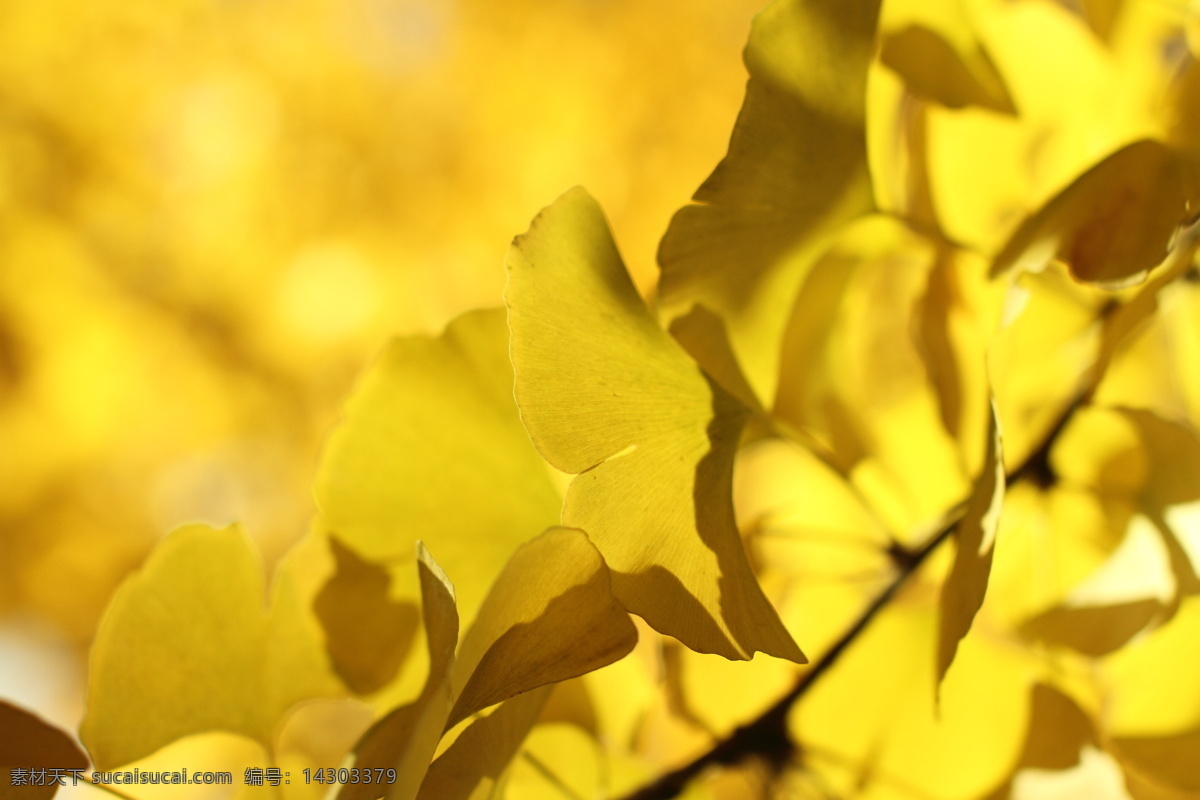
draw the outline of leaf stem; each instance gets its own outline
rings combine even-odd
[[[948,512],[944,522],[919,548],[896,553],[897,575],[821,658],[800,678],[795,686],[755,719],[739,727],[699,757],[625,796],[622,800],[669,800],[681,794],[688,784],[710,766],[732,766],[754,756],[765,761],[770,768],[782,769],[797,751],[787,728],[787,717],[792,707],[827,673],[935,550],[954,534],[964,515],[966,501]],[[1159,290],[1182,276],[1192,267],[1192,257],[1200,243],[1200,220],[1185,227],[1164,263],[1164,268],[1127,302],[1108,305],[1098,316],[1103,328],[1096,358],[1086,374],[1081,386],[1051,424],[1038,445],[1021,462],[1005,474],[1006,487],[1027,479],[1046,489],[1055,479],[1049,456],[1054,445],[1077,411],[1091,403],[1115,354],[1137,328],[1139,323],[1154,310]],[[828,465],[837,462],[826,453],[817,453]]]
[[[947,513],[941,525],[915,550],[907,551],[904,558],[896,560],[899,570],[893,580],[877,595],[849,628],[800,678],[794,687],[752,721],[739,727],[698,758],[625,796],[622,800],[669,800],[681,794],[688,784],[710,766],[732,766],[752,757],[763,759],[772,767],[782,768],[793,755],[795,748],[787,729],[787,716],[791,709],[840,659],[910,578],[942,544],[953,536],[964,515],[966,506],[964,501]],[[1041,444],[1005,476],[1008,487],[1025,478],[1037,480],[1039,467],[1075,412],[1089,402],[1093,386],[1073,397],[1047,432]]]
[[[770,764],[781,766],[792,754],[793,747],[786,726],[787,715],[791,708],[822,676],[828,672],[906,582],[935,550],[954,533],[961,518],[961,511],[929,537],[919,549],[914,551],[902,570],[872,602],[834,644],[799,680],[796,685],[753,721],[738,728],[708,751],[690,763],[663,775],[657,780],[626,796],[623,800],[667,800],[678,796],[694,778],[710,766],[736,764],[752,756],[764,757]]]

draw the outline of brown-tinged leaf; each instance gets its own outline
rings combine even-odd
[[[329,537],[329,545],[336,561],[336,571],[314,600],[314,610],[325,631],[325,644],[335,670],[350,689],[360,695],[378,690],[394,677],[410,648],[416,633],[420,614],[412,604],[391,600],[388,595],[390,576],[382,567],[364,560],[334,537]]]
[[[802,662],[803,656],[759,586],[749,564],[734,519],[731,497],[732,462],[748,410],[697,367],[680,345],[658,326],[631,282],[599,206],[582,189],[574,189],[543,211],[514,243],[508,258],[509,282],[506,290],[517,398],[524,423],[539,451],[558,469],[574,474],[563,509],[563,523],[585,529],[613,572],[613,591],[626,608],[693,649],[745,660],[757,651]]]
[[[1056,257],[1064,260],[1077,280],[1105,287],[1117,287],[1139,282],[1167,255],[1169,243],[1188,213],[1192,193],[1184,180],[1185,164],[1174,150],[1158,141],[1140,140],[1117,150],[1076,179],[1021,224],[995,260],[992,271],[993,277],[1014,267],[1037,270]]]
[[[0,700],[0,800],[50,800],[58,790],[57,781],[50,784],[37,785],[32,782],[14,785],[14,770],[52,769],[63,770],[85,770],[88,764],[87,757],[67,734],[31,713]]]

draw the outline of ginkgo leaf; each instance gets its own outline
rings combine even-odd
[[[393,800],[412,800],[416,795],[443,733],[465,718],[486,707],[612,663],[630,651],[637,641],[636,627],[612,595],[609,573],[599,553],[582,531],[554,527],[520,547],[505,566],[455,656],[457,625],[453,587],[422,545],[418,557],[431,668],[424,689],[416,701],[387,714],[368,731],[355,749],[358,768],[396,768],[398,777],[388,796]],[[348,784],[338,793],[339,800],[363,800],[374,796],[372,787]]]
[[[346,402],[345,420],[330,437],[314,486],[323,528],[370,561],[410,557],[418,538],[438,553],[439,562],[454,576],[461,616],[469,622],[505,560],[530,533],[558,522],[561,500],[545,465],[528,440],[512,397],[512,371],[507,352],[507,330],[502,309],[469,312],[451,322],[439,338],[416,336],[394,340]]]
[[[1055,256],[1065,261],[1076,279],[1108,288],[1139,282],[1167,255],[1169,243],[1186,216],[1193,193],[1184,181],[1185,165],[1174,150],[1155,140],[1141,140],[1121,148],[1088,170],[1022,223],[996,258],[992,270],[993,277],[1015,266],[1038,271]]]
[[[581,531],[555,527],[522,546],[511,558],[489,593],[476,621],[462,642],[453,676],[456,698],[447,726],[451,726],[475,712],[513,696],[544,685],[574,678],[620,659],[633,648],[637,640],[636,628],[614,596],[610,573],[598,550]]]
[[[418,795],[418,800],[474,800],[480,796],[477,792],[487,791],[501,784],[503,775],[534,724],[551,691],[549,686],[509,699],[493,713],[473,722],[446,751],[431,764]]]
[[[1030,619],[1021,628],[1022,634],[1034,640],[1068,647],[1089,656],[1102,656],[1117,650],[1146,627],[1162,610],[1163,606],[1157,598],[1143,598],[1105,605],[1075,606],[1066,605],[1053,608]]]
[[[391,600],[388,596],[390,577],[385,569],[362,559],[333,536],[328,541],[336,562],[336,571],[314,600],[314,610],[325,631],[326,647],[336,672],[353,692],[364,694],[378,690],[394,677],[409,649],[417,629],[419,614],[411,603]]]
[[[670,333],[697,362],[702,365],[707,375],[749,409],[762,412],[762,404],[747,380],[730,344],[724,322],[718,315],[701,305],[696,305],[688,312],[672,320],[669,329]]]
[[[679,344],[657,325],[629,278],[599,206],[582,189],[573,189],[543,211],[514,243],[508,258],[509,282],[506,290],[517,401],[527,430],[543,456],[559,470],[574,474],[563,509],[563,523],[585,529],[613,572],[613,591],[628,610],[695,650],[746,660],[757,650],[798,661],[804,658],[755,580],[736,528],[730,495],[733,458],[747,410],[694,364]]]
[[[1109,40],[1116,22],[1120,15],[1125,0],[1082,0],[1077,7],[1085,20],[1098,37],[1105,41]]]
[[[1016,796],[1013,792],[1014,778],[1021,769],[1066,770],[1080,763],[1084,746],[1097,744],[1097,736],[1091,720],[1070,695],[1053,686],[1043,683],[1035,683],[1031,691],[1031,709],[1023,751],[1010,776],[1003,785],[987,796],[984,800],[1002,800]]]
[[[1200,749],[1200,729],[1169,736],[1127,737],[1113,737],[1112,748],[1127,766],[1131,765],[1139,772],[1157,782],[1163,782],[1173,789],[1200,794],[1200,761],[1196,758]]]
[[[939,625],[936,680],[940,685],[953,660],[961,639],[967,634],[976,615],[983,603],[989,576],[1005,487],[1005,474],[1000,432],[994,406],[988,428],[984,463],[966,506],[964,514],[955,531],[956,551],[951,571],[942,588],[939,609]]]
[[[685,310],[699,302],[726,320],[735,350],[759,396],[772,396],[776,349],[795,292],[811,259],[819,253],[823,238],[844,222],[870,210],[874,204],[868,171],[865,120],[867,71],[874,52],[879,0],[777,0],[756,16],[744,57],[750,76],[743,105],[731,136],[728,153],[695,194],[693,203],[676,212],[657,254],[662,268],[659,297],[667,307]]]
[[[88,763],[85,755],[67,734],[31,713],[6,702],[0,701],[0,800],[50,800],[58,790],[58,781],[33,783],[30,771],[25,774],[31,778],[29,782],[14,784],[15,776],[13,770],[53,769],[62,770],[84,770]]]
[[[279,567],[269,607],[266,603],[262,567],[246,535],[237,525],[219,530],[197,525],[178,529],[165,538],[151,554],[144,567],[119,588],[102,622],[92,649],[86,714],[81,725],[81,738],[98,769],[107,769],[139,759],[185,735],[220,730],[243,734],[269,747],[284,713],[299,700],[344,692],[330,672],[316,620],[290,575],[287,560]]]
[[[1007,114],[1016,114],[1016,108],[987,52],[977,47],[964,53],[957,51],[940,33],[920,25],[911,25],[883,37],[881,56],[882,63],[899,74],[912,92],[947,107],[956,109],[974,105]]]
[[[452,702],[450,678],[458,639],[459,623],[454,587],[423,544],[418,542],[416,547],[423,616],[429,660],[429,671],[423,690],[415,701],[392,711],[379,720],[363,735],[354,749],[356,768],[396,770],[396,780],[388,790],[388,796],[410,799],[415,797],[441,737]],[[342,784],[337,796],[338,800],[371,800],[381,794],[379,784]]]

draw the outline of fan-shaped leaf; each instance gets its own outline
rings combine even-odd
[[[439,338],[416,336],[395,340],[363,379],[346,405],[345,420],[331,437],[319,470],[315,488],[323,528],[372,562],[411,556],[416,540],[426,541],[455,580],[463,620],[471,620],[501,566],[528,534],[558,522],[561,498],[520,423],[512,395],[512,372],[507,353],[507,330],[501,309],[469,312],[451,322]]]
[[[185,735],[217,730],[242,734],[268,746],[285,711],[301,699],[338,694],[342,690],[329,671],[318,626],[309,607],[310,598],[301,597],[285,561],[277,576],[269,608],[265,603],[262,567],[247,537],[238,526],[217,530],[197,525],[178,529],[160,543],[141,570],[119,588],[101,624],[92,651],[86,716],[81,726],[81,737],[98,769],[107,769],[139,759]]]
[[[694,195],[694,202],[676,213],[659,249],[661,299],[668,307],[684,310],[699,302],[727,320],[735,350],[759,396],[772,396],[776,351],[791,301],[809,263],[819,252],[822,239],[842,223],[874,207],[866,156],[865,107],[867,70],[873,56],[880,0],[777,0],[756,16],[744,57],[751,76],[726,156]]]
[[[563,510],[563,522],[584,529],[612,569],[614,592],[627,609],[696,650],[744,660],[756,650],[799,661],[804,658],[757,584],[736,529],[730,495],[732,461],[747,410],[701,371],[678,344],[658,326],[631,283],[598,204],[578,188],[564,195],[535,219],[528,233],[516,240],[508,258],[509,280],[507,291],[517,398],[525,424],[538,449],[557,469],[575,474]]]

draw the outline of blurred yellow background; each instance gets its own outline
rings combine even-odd
[[[309,487],[321,443],[354,379],[391,335],[437,331],[459,311],[500,302],[506,246],[538,210],[571,185],[582,184],[604,205],[638,285],[648,293],[656,277],[654,249],[669,219],[723,154],[746,80],[739,56],[759,0],[519,0],[502,4],[473,0],[8,0],[0,6],[0,611],[0,695],[74,730],[81,712],[86,648],[112,591],[160,536],[182,523],[244,521],[270,563],[305,530],[313,510]]]

